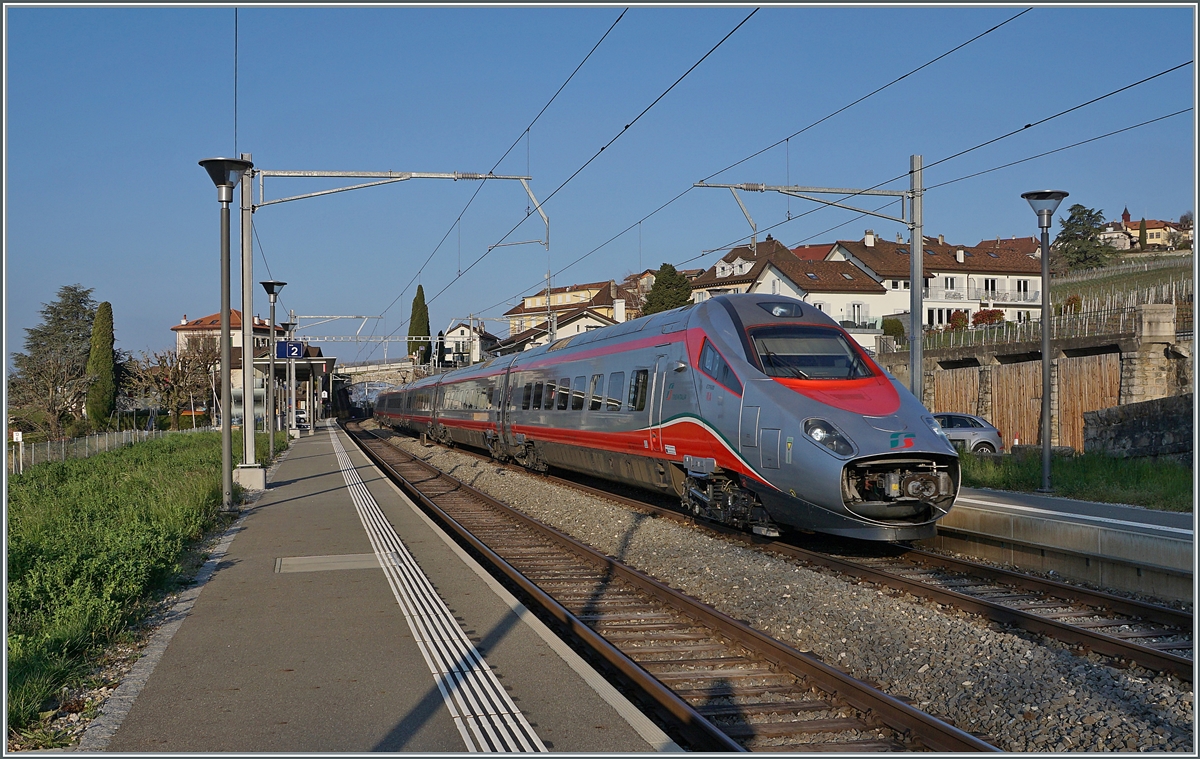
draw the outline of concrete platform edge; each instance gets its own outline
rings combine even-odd
[[[637,732],[656,752],[683,752],[678,745],[552,631],[447,534],[435,521],[426,514],[393,482],[386,480],[388,485],[414,513],[430,527],[456,556],[476,574],[485,584],[573,670]]]
[[[142,655],[118,687],[105,702],[100,715],[88,728],[81,738],[77,751],[103,751],[124,720],[167,648],[172,638],[181,626],[238,533],[244,520],[244,515],[236,520],[222,535],[216,547],[197,575],[193,586],[186,590],[167,614],[167,620],[153,636]]]
[[[198,572],[191,587],[184,592],[166,615],[166,622],[155,632],[142,655],[125,678],[103,705],[101,713],[84,732],[77,747],[68,748],[63,751],[97,752],[104,751],[108,743],[119,728],[166,650],[172,638],[188,615],[204,587],[212,576],[241,528],[247,511],[243,510],[242,515],[222,533],[212,553]],[[265,473],[265,479],[269,482],[290,452],[290,448],[284,450]]]

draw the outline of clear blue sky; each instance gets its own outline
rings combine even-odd
[[[237,125],[235,146],[234,8],[6,8],[5,298],[7,352],[23,349],[24,332],[61,285],[80,283],[113,304],[119,348],[136,352],[173,346],[172,325],[219,309],[218,210],[215,190],[197,160],[249,151],[260,169],[488,172],[623,10],[623,6],[579,8],[249,8],[238,11]],[[894,7],[764,7],[547,203],[555,285],[611,279],[665,262],[708,267],[720,253],[700,254],[742,240],[749,228],[728,190],[696,189],[564,272],[564,268],[700,180],[817,121],[1030,7]],[[1196,52],[1196,18],[1193,6],[1108,8],[1034,6],[1033,10],[834,117],[709,181],[851,187],[906,189],[910,154],[922,154],[926,165],[1191,60]],[[503,238],[526,215],[527,199],[516,182],[487,182],[457,228],[450,231],[478,182],[413,181],[262,208],[256,214],[255,279],[287,280],[280,304],[301,314],[386,314],[375,332],[404,334],[415,286],[403,289],[448,234],[419,279],[430,299],[496,242],[538,239],[544,231],[536,215]],[[1037,234],[1036,218],[1019,193],[1049,187],[1071,192],[1059,215],[1075,201],[1115,219],[1126,205],[1133,216],[1174,220],[1196,206],[1196,120],[1191,112],[926,193],[925,233],[960,243]],[[754,10],[750,7],[631,8],[517,148],[496,168],[497,173],[531,173],[534,192],[544,199]],[[1196,106],[1196,66],[1188,66],[924,171],[926,185],[934,185]],[[429,304],[434,332],[471,313],[496,317],[542,281],[549,257],[537,244],[498,248]],[[769,231],[786,244],[860,238],[867,227],[892,240],[903,225],[828,208],[769,194],[742,195],[760,229],[800,216]],[[322,180],[273,179],[266,183],[269,198],[333,187]],[[324,347],[346,361],[370,353],[344,344]],[[265,317],[268,302],[259,290],[254,309]]]

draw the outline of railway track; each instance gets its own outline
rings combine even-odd
[[[1160,672],[1168,672],[1192,683],[1194,650],[1193,615],[1182,611],[913,548],[872,546],[869,553],[851,551],[843,554],[807,549],[783,540],[772,540],[698,520],[681,511],[553,475],[539,475],[555,483],[612,500],[632,508],[685,523],[700,524],[737,541],[796,560],[810,567],[819,567],[863,581],[916,595],[1065,643],[1081,654],[1094,653],[1109,657],[1119,666],[1137,665]],[[459,452],[495,463],[489,456],[460,448]],[[513,470],[528,472],[519,466],[507,465]]]
[[[676,728],[691,748],[714,751],[843,751],[847,752],[929,750],[942,752],[997,751],[989,742],[923,712],[803,652],[799,652],[467,486],[352,423],[346,428],[366,455],[446,527],[519,588],[566,632],[585,646]]]

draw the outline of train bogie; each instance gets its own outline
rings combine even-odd
[[[674,494],[695,515],[765,534],[777,534],[782,527],[879,540],[907,540],[933,535],[935,522],[949,510],[959,487],[958,456],[926,409],[867,356],[836,324],[808,304],[776,296],[734,295],[562,339],[548,346],[425,379],[380,397],[375,414],[381,423],[426,433],[443,442],[473,446],[540,471],[552,466]]]

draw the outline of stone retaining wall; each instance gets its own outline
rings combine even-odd
[[[1084,413],[1084,452],[1096,452],[1118,457],[1165,457],[1191,464],[1193,448],[1193,420],[1194,392],[1186,394],[1108,408]]]

